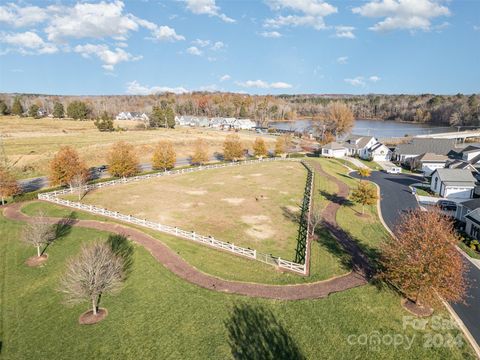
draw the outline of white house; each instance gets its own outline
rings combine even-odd
[[[465,217],[465,232],[469,235],[478,240],[480,240],[480,209],[478,208],[468,213]]]
[[[322,156],[329,157],[339,158],[344,157],[347,155],[347,148],[341,144],[340,144],[336,142],[332,142],[323,146],[322,145],[322,150],[321,152]]]
[[[464,223],[466,222],[465,217],[466,215],[476,209],[480,208],[480,198],[476,198],[474,199],[470,199],[457,203],[457,207],[455,215],[455,219],[456,219]]]
[[[132,120],[143,121],[147,121],[149,120],[149,116],[145,113],[135,112],[122,112],[118,114],[115,119],[118,120]]]
[[[350,135],[342,142],[347,149],[347,155],[351,156],[358,155],[360,156],[363,151],[370,148],[377,143],[376,137],[368,136]]]
[[[248,130],[255,128],[256,124],[255,122],[249,119],[236,119],[236,120],[234,123],[234,127],[235,129]]]
[[[468,199],[473,197],[476,181],[471,172],[467,170],[455,169],[448,169],[442,168],[440,169],[436,169],[432,174],[431,184],[430,186],[431,190],[445,198],[451,198]]]
[[[412,163],[412,169],[418,170],[422,172],[424,176],[430,176],[436,169],[445,168],[447,163],[448,157],[444,155],[439,155],[432,153],[425,153],[417,157],[413,158]]]
[[[388,147],[381,143],[377,142],[372,146],[368,148],[363,148],[360,152],[360,156],[362,159],[376,161],[384,162],[386,161],[390,161],[392,152],[391,151]]]

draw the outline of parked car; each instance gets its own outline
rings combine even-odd
[[[387,169],[386,172],[390,174],[400,174],[402,171],[403,170],[399,167],[391,167]]]
[[[452,201],[448,200],[439,200],[437,204],[440,208],[440,209],[448,211],[456,211],[457,207],[456,203]]]

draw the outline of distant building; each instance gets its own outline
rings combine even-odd
[[[149,121],[149,117],[146,113],[136,112],[122,112],[118,114],[115,119],[118,120],[126,120],[145,121]]]
[[[321,152],[322,156],[328,157],[341,158],[346,156],[348,151],[348,149],[343,145],[339,143],[335,142],[332,142],[323,146],[322,147]]]
[[[444,155],[439,155],[432,153],[425,153],[416,157],[411,160],[411,166],[412,170],[416,170],[422,172],[424,176],[430,176],[436,169],[445,168],[446,164],[448,160],[448,157]]]
[[[381,162],[390,161],[391,157],[391,150],[385,145],[379,142],[378,142],[368,148],[365,148],[361,150],[360,157],[366,160],[376,161]]]

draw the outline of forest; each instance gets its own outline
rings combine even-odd
[[[19,99],[25,113],[33,104],[49,114],[53,113],[55,103],[61,103],[66,109],[70,103],[79,101],[85,103],[88,113],[87,118],[97,118],[105,111],[113,116],[122,111],[131,111],[151,113],[154,106],[168,104],[174,111],[176,115],[189,115],[213,117],[229,117],[250,118],[265,126],[269,121],[282,120],[293,120],[299,118],[321,118],[325,116],[327,105],[332,102],[343,102],[351,109],[356,119],[375,119],[457,126],[480,126],[480,94],[468,95],[459,94],[453,95],[435,95],[431,94],[411,95],[317,95],[313,94],[293,95],[251,95],[231,93],[207,92],[195,92],[185,94],[164,93],[151,95],[64,96],[33,94],[0,94],[0,113],[7,114],[11,111],[15,98]]]

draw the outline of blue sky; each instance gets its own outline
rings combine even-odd
[[[0,4],[0,91],[55,94],[147,94],[165,91],[182,92],[200,90],[242,92],[256,94],[307,93],[432,93],[447,94],[480,92],[480,1],[402,0],[343,1],[297,0],[235,1],[203,0],[165,1],[23,1]]]

